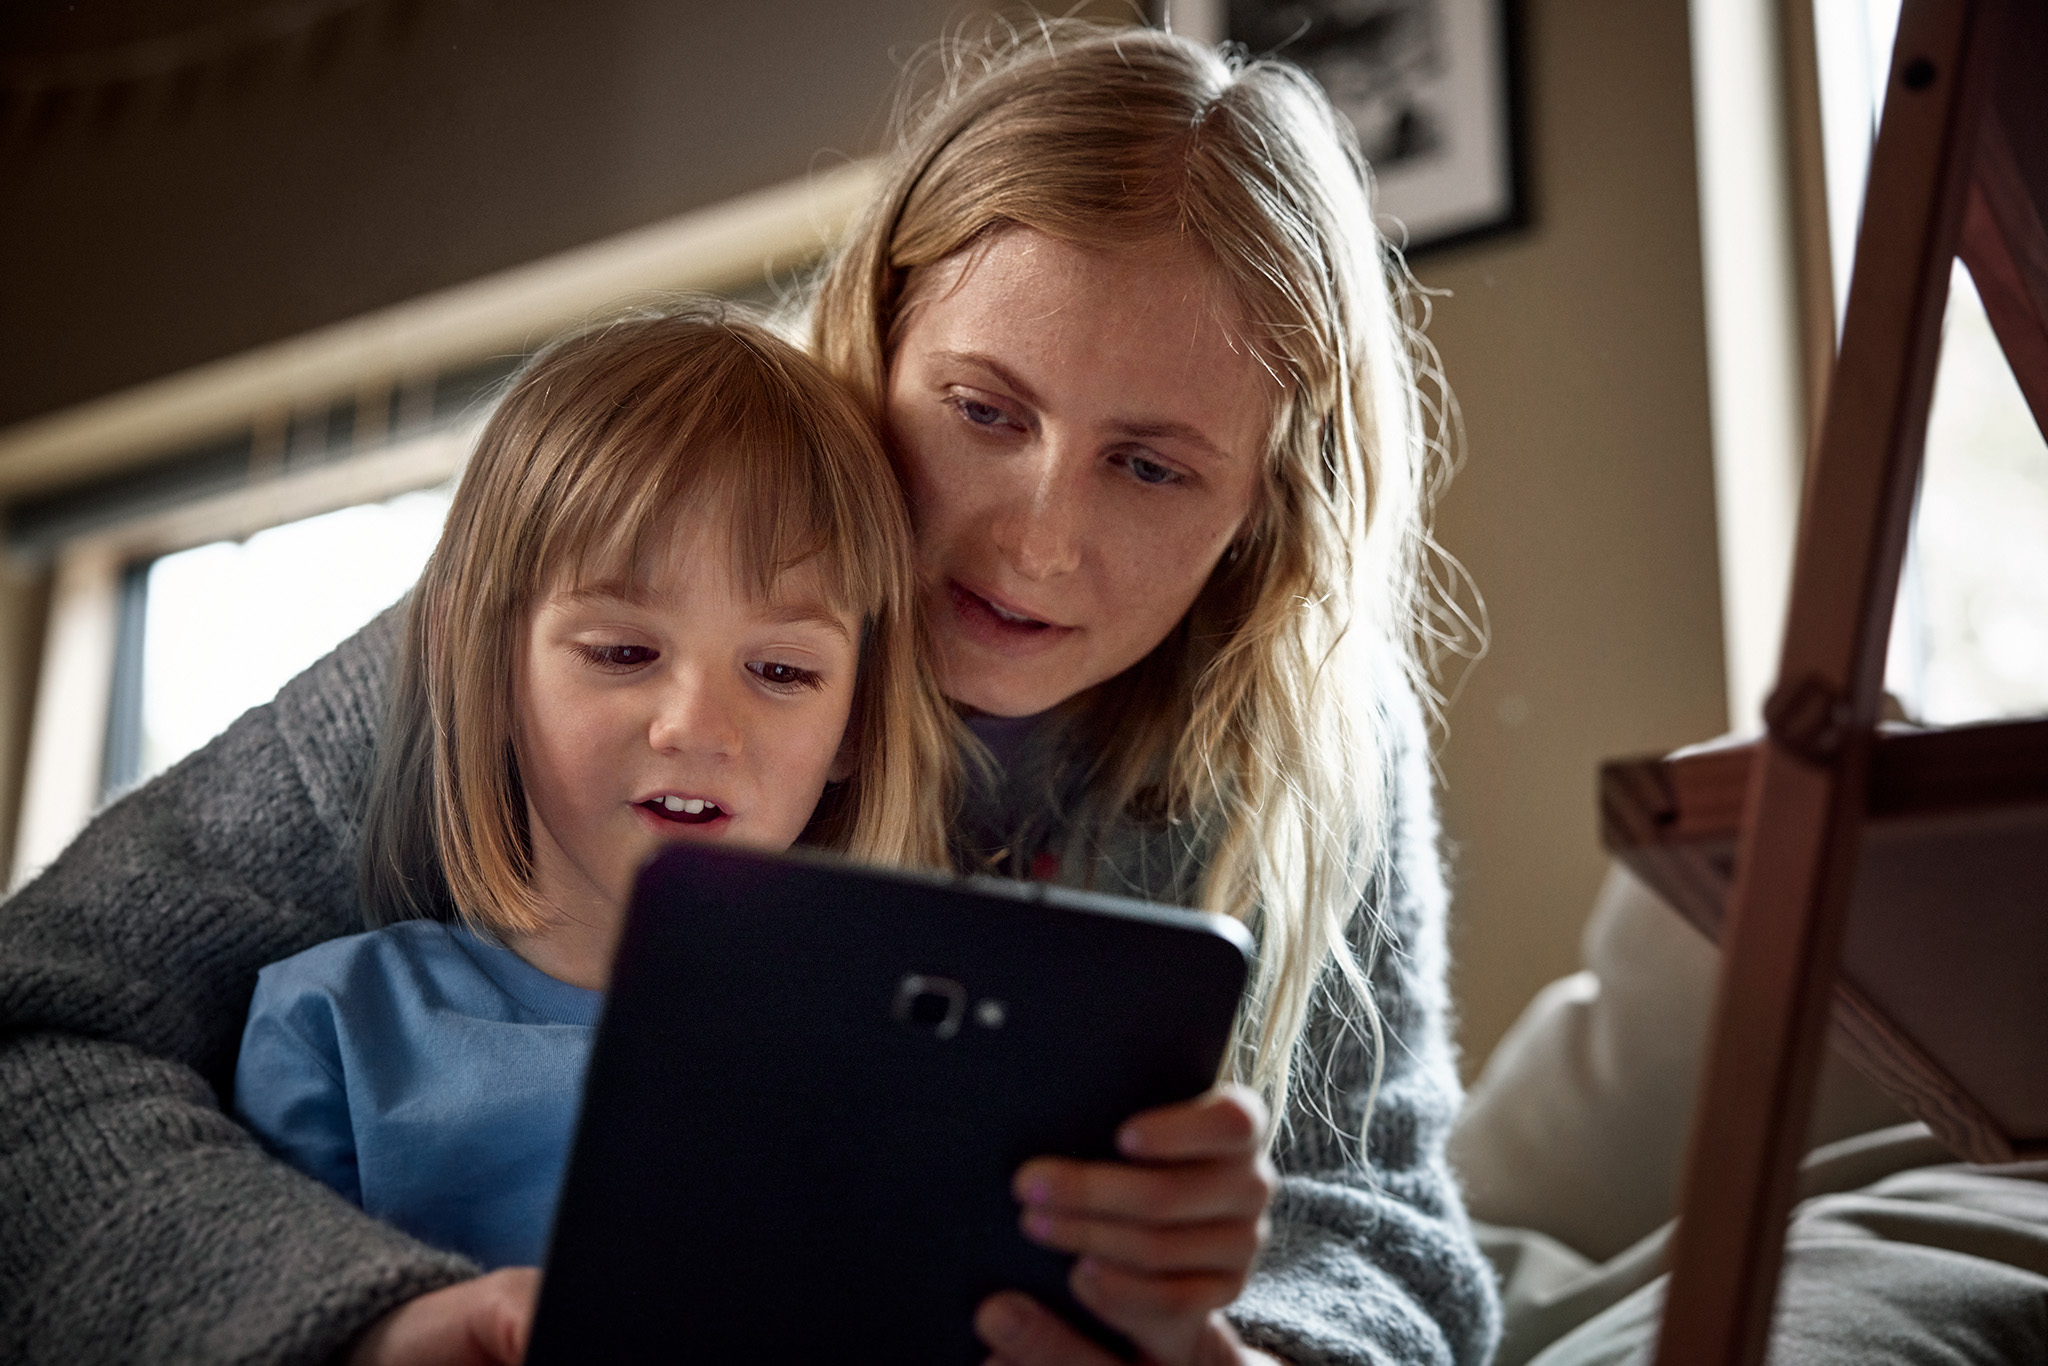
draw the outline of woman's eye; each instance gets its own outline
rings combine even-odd
[[[956,396],[951,401],[957,412],[970,424],[978,427],[991,428],[1007,425],[1013,425],[1004,410],[994,405],[970,398]]]
[[[747,667],[765,682],[778,689],[791,690],[816,688],[822,681],[819,673],[790,664],[768,661],[751,662]]]
[[[1126,455],[1120,458],[1133,477],[1142,483],[1150,485],[1162,485],[1181,481],[1182,477],[1179,471],[1141,455]]]
[[[615,645],[579,645],[577,649],[589,663],[605,669],[623,671],[640,667],[659,658],[659,651],[647,646]]]

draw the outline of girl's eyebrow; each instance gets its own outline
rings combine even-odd
[[[1139,440],[1165,439],[1178,441],[1194,447],[1198,453],[1210,459],[1228,463],[1233,458],[1192,424],[1174,420],[1146,420],[1131,418],[1112,419],[1111,428],[1120,435]],[[986,354],[968,351],[939,351],[932,354],[935,359],[980,369],[990,374],[1030,407],[1039,408],[1046,406],[1035,391],[1012,370]]]
[[[780,625],[816,624],[849,641],[853,638],[841,616],[821,601],[813,598],[762,604],[756,613],[763,622]],[[641,583],[599,582],[565,590],[561,597],[573,603],[618,604],[644,609],[660,606],[660,596]]]
[[[845,640],[851,641],[852,637],[840,615],[816,600],[801,600],[793,602],[771,604],[763,608],[760,614],[764,620],[774,624],[815,624],[828,629]]]
[[[561,591],[559,596],[570,602],[599,604],[614,603],[637,607],[648,607],[655,604],[656,596],[643,584],[636,582],[607,581],[585,584]]]

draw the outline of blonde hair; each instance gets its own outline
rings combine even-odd
[[[441,539],[411,599],[391,714],[383,731],[365,830],[362,879],[371,921],[457,915],[491,933],[541,930],[548,912],[534,893],[528,812],[514,748],[513,680],[530,609],[554,588],[634,579],[687,507],[729,508],[731,545],[742,581],[766,598],[784,569],[814,560],[831,606],[864,622],[848,738],[853,748],[852,776],[828,790],[802,841],[877,862],[941,865],[957,726],[924,668],[910,523],[871,414],[820,366],[729,305],[702,301],[614,320],[548,346],[515,377],[484,428],[459,485]]]
[[[1249,531],[1217,567],[1187,617],[1144,661],[1069,705],[1083,754],[1100,755],[1087,778],[1082,827],[1124,817],[1185,822],[1209,852],[1199,903],[1247,922],[1260,946],[1232,1065],[1283,1116],[1306,1020],[1319,995],[1382,1051],[1367,979],[1379,925],[1367,888],[1386,871],[1387,686],[1427,685],[1416,643],[1425,550],[1425,469],[1437,446],[1417,382],[1427,372],[1402,262],[1374,228],[1368,176],[1351,129],[1308,76],[1284,62],[1244,59],[1161,31],[1053,23],[946,50],[937,93],[904,113],[902,142],[882,190],[822,280],[813,316],[816,354],[875,403],[883,399],[891,353],[927,271],[1007,228],[1023,226],[1087,248],[1200,251],[1235,291],[1244,342],[1278,382],[1260,498]]]

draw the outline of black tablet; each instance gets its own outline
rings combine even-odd
[[[958,880],[862,868],[814,855],[767,856],[681,844],[651,860],[639,881],[589,1068],[581,1119],[555,1225],[528,1362],[868,1359],[976,1363],[988,1355],[970,1328],[974,1307],[997,1288],[1023,1289],[1110,1347],[1121,1345],[1067,1294],[1068,1259],[1024,1240],[1009,1185],[1016,1167],[1033,1154],[1112,1157],[1115,1128],[1133,1112],[1197,1095],[1215,1081],[1244,983],[1249,939],[1238,924],[1218,917],[1028,883]]]

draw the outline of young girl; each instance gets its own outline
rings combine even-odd
[[[936,864],[952,742],[917,653],[909,525],[870,420],[814,363],[733,313],[709,305],[616,322],[549,348],[516,379],[483,433],[411,607],[400,677],[368,815],[362,884],[378,930],[325,943],[262,970],[235,1075],[237,1112],[275,1151],[373,1214],[489,1268],[541,1262],[605,977],[638,866],[666,841],[727,841],[773,851],[803,840],[865,859]]]

